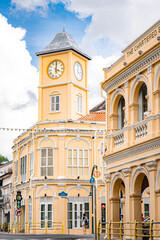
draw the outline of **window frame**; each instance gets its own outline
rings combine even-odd
[[[34,175],[34,151],[33,151],[29,153],[29,175],[30,177]],[[32,169],[31,166],[31,159],[33,161],[32,164]],[[32,155],[33,158],[31,158]],[[32,171],[32,175],[31,173]]]
[[[50,148],[41,148],[40,151],[40,176],[43,177],[45,176],[52,177],[54,176],[54,148],[48,147]],[[42,166],[42,150],[46,149],[44,150],[46,150],[46,165],[44,166]],[[52,150],[52,162],[53,160],[52,165],[48,165],[48,150],[52,149],[50,150]],[[48,169],[49,167],[53,167],[53,175],[48,175]],[[42,175],[41,172],[41,168],[46,168],[46,175]]]
[[[24,155],[24,156],[20,158],[20,167],[21,181],[26,181],[27,179],[27,155]]]
[[[58,94],[56,95],[51,95],[50,98],[50,111],[51,113],[55,113],[60,112],[60,95]],[[57,102],[57,96],[59,99],[58,105],[59,109],[57,110],[56,111]],[[54,104],[52,102],[52,98],[54,98],[55,99]],[[53,104],[54,106],[55,109],[52,108]]]
[[[77,113],[82,115],[82,111],[83,113],[82,108],[83,100],[81,96],[77,95]]]
[[[45,229],[45,223],[47,220],[47,228],[49,229],[53,229],[53,198],[49,199],[50,200],[46,199],[42,199],[40,202],[40,212],[39,217],[40,221],[40,229]],[[51,220],[51,227],[49,227],[48,222],[48,211],[49,213],[48,209],[48,205],[52,205],[52,212],[51,210],[52,216],[50,222]],[[45,220],[41,220],[41,211],[42,213],[41,209],[41,205],[44,205],[45,207],[44,215],[44,219]],[[43,221],[44,223],[44,227],[41,227],[42,226],[41,223]]]
[[[18,180],[18,160],[16,160],[15,163],[15,172],[14,181],[17,182]]]
[[[80,149],[72,148],[68,148],[67,151],[67,171],[68,175],[74,177],[77,176],[89,176],[89,149]],[[83,153],[83,165],[80,165],[79,162],[80,159],[79,155],[80,157],[79,152],[82,151]],[[77,154],[77,165],[74,165],[73,162],[74,155],[74,151],[77,151],[76,156]],[[84,165],[85,157],[84,153],[85,153],[86,150],[87,152],[87,165]],[[73,172],[73,168],[77,168],[77,175],[74,175]],[[88,169],[88,174],[86,175],[84,175],[84,168]],[[83,175],[80,174],[79,171],[80,168],[83,168]],[[68,169],[71,168],[72,168],[72,174],[70,175]],[[69,151],[71,151],[71,158],[69,158]],[[69,159],[71,159],[71,163],[73,164],[69,165]]]
[[[125,100],[123,96],[121,96],[120,100],[119,98],[117,113],[118,113],[117,122],[117,126],[118,130],[119,130],[123,129],[125,121],[125,112],[123,108],[125,108]],[[124,105],[123,103],[124,101]]]
[[[143,121],[145,119],[144,114],[144,113],[148,111],[148,101],[146,97],[148,95],[147,86],[145,83],[143,83],[140,88],[139,90],[138,97],[138,122]],[[146,89],[144,91],[143,87],[144,88],[145,85]],[[146,90],[146,94],[145,96],[145,91]]]
[[[32,217],[33,206],[32,202],[32,198],[30,198],[28,202],[28,223],[29,221],[31,226],[33,220]],[[31,210],[31,211],[30,212],[30,210]],[[30,221],[30,219],[31,219],[31,220]]]

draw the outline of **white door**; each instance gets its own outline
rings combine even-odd
[[[83,215],[84,205],[83,203],[74,203],[73,206],[73,228],[79,229],[83,227],[82,226],[81,219]]]

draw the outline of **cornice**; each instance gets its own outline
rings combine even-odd
[[[141,71],[145,68],[157,61],[160,57],[160,47],[158,48],[146,56],[131,67],[122,73],[104,86],[104,90],[108,93],[109,91],[117,86],[125,80],[129,79],[131,77],[136,74],[140,71]],[[107,81],[110,79],[106,79]]]
[[[46,88],[60,86],[70,84],[72,84],[79,88],[84,90],[88,91],[90,90],[82,86],[80,86],[80,85],[75,83],[71,81],[67,81],[69,82],[64,82],[53,84],[43,85],[39,85],[38,88]]]
[[[91,133],[92,134],[94,134],[96,131],[97,137],[103,137],[103,131],[104,133],[105,129],[87,129],[69,128],[53,128],[47,129],[43,128],[45,129],[39,129],[35,132],[34,133],[34,141],[37,138],[44,137],[46,133],[49,136],[57,136],[61,137],[62,136],[58,134],[61,133],[66,133],[65,135],[63,134],[63,136],[69,136],[74,137],[72,136],[77,136],[77,134],[80,134],[82,138],[82,136],[82,134],[85,134],[83,137],[92,137]],[[32,137],[32,134],[30,134],[30,135],[20,141],[11,148],[14,150],[17,148],[15,147],[20,147],[24,144],[27,145],[30,141]],[[90,135],[85,135],[88,134]]]

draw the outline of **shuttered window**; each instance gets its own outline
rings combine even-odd
[[[144,113],[147,112],[148,107],[147,98],[146,100],[147,92],[147,88],[146,84],[142,84],[142,85],[139,91],[138,100],[138,120],[140,121],[144,120]]]
[[[125,116],[124,112],[125,102],[124,97],[122,96],[119,101],[118,106],[118,129],[122,129],[124,126],[125,117],[124,119]]]

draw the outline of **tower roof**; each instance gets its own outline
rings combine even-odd
[[[52,41],[44,48],[43,48],[41,52],[37,52],[36,54],[37,56],[60,52],[71,50],[72,50],[78,53],[89,60],[91,59],[88,55],[84,54],[77,44],[75,42],[72,36],[68,33],[64,31],[60,33],[57,33]]]

